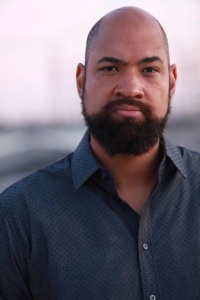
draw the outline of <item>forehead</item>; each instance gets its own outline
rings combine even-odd
[[[92,57],[108,55],[118,56],[129,59],[129,57],[134,57],[140,59],[144,56],[158,56],[162,55],[162,60],[166,54],[166,46],[164,40],[163,34],[159,25],[157,21],[152,18],[148,18],[137,16],[131,14],[125,15],[119,15],[112,18],[108,18],[103,21],[101,25],[97,34],[94,39],[90,54]]]

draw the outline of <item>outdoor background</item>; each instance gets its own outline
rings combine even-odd
[[[178,67],[178,81],[176,94],[173,101],[173,108],[166,134],[174,143],[200,151],[200,45],[200,0],[194,0],[134,0],[103,0],[99,1],[87,0],[0,0],[0,191],[18,179],[42,166],[50,163],[64,156],[76,147],[85,129],[80,111],[80,101],[76,91],[75,74],[77,63],[84,61],[85,42],[88,33],[93,24],[107,12],[118,7],[131,5],[140,7],[152,13],[162,24],[168,36],[171,55],[171,63],[176,63]]]

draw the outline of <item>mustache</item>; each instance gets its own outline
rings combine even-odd
[[[151,105],[140,101],[135,99],[129,98],[117,98],[119,99],[112,100],[110,101],[102,107],[102,110],[107,112],[113,110],[113,106],[114,107],[118,105],[122,105],[125,104],[135,106],[139,108],[143,113],[148,113],[152,111],[152,109]]]

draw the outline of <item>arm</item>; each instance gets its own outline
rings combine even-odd
[[[1,195],[0,198],[0,264],[0,299],[7,300],[25,300],[31,299],[29,288],[28,272],[27,263],[27,242],[25,239],[25,231],[21,222],[20,224],[20,216],[17,215],[19,211],[15,211],[15,205],[11,206],[12,202],[10,203],[6,196]]]

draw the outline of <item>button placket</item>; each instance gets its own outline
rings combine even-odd
[[[153,251],[151,241],[151,232],[150,211],[149,202],[148,202],[143,212],[140,224],[139,233],[139,253],[140,265],[142,284],[144,296],[145,299],[156,300],[159,296],[158,297],[159,292],[158,289],[156,271],[156,267],[154,264]]]

